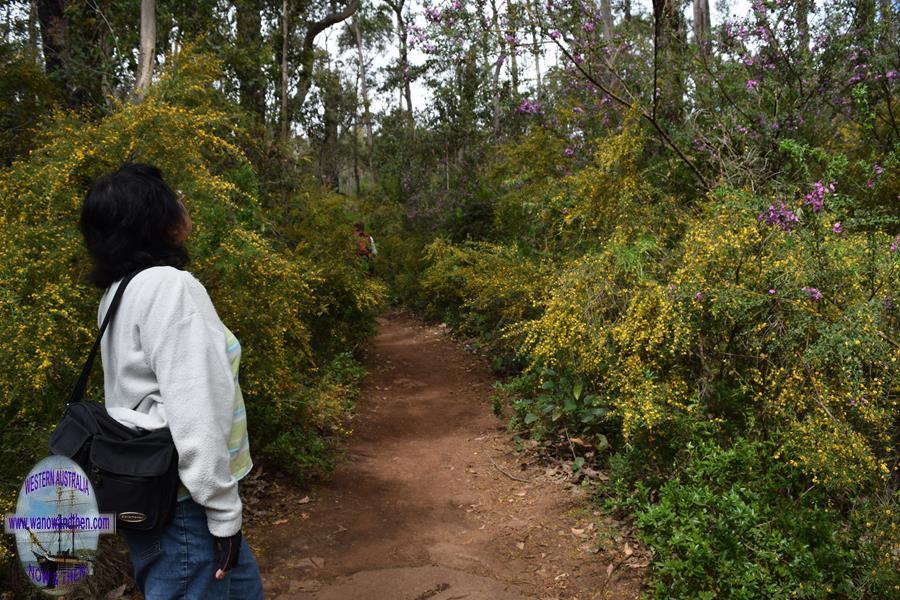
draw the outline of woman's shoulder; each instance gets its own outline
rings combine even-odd
[[[137,299],[140,304],[151,305],[159,303],[166,304],[183,304],[187,310],[195,307],[197,302],[205,303],[208,295],[204,286],[195,276],[188,271],[169,266],[157,266],[145,269],[137,274],[129,284],[128,289],[134,288],[133,297]]]

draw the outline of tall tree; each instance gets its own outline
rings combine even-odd
[[[654,20],[654,64],[653,117],[657,118],[657,113],[669,122],[680,122],[682,118],[685,86],[682,68],[686,33],[681,0],[653,0]]]
[[[353,16],[359,8],[359,0],[350,0],[343,9],[338,10],[336,0],[331,0],[324,16],[317,20],[311,20],[307,22],[305,32],[300,50],[300,56],[297,88],[297,92],[293,99],[293,104],[299,109],[303,105],[312,83],[313,70],[315,59],[315,40],[318,35],[331,27],[340,23]]]
[[[374,142],[374,138],[367,81],[368,77],[366,60],[364,54],[362,37],[359,24],[359,16],[354,16],[352,24],[356,45],[358,68],[357,77],[363,109],[363,122],[365,127],[368,165],[370,171],[374,176],[373,152]],[[359,190],[359,177],[357,173],[357,193]],[[353,120],[356,123],[358,119]]]
[[[711,27],[709,0],[693,0],[693,24],[694,40],[701,52],[708,53],[709,49],[709,39]]]
[[[407,18],[404,14],[405,0],[385,0],[386,4],[390,7],[395,14],[398,40],[399,58],[399,75],[403,97],[406,102],[406,109],[410,123],[412,123],[413,117],[413,111],[410,78],[411,80],[411,74],[408,53],[408,25]]]
[[[600,0],[600,11],[604,36],[608,44],[613,45],[613,37],[614,21],[612,12],[611,1],[609,0]]]
[[[42,50],[44,61],[45,71],[50,78],[63,79],[64,75],[63,66],[63,54],[68,26],[67,20],[64,14],[66,0],[36,0],[37,15],[40,26],[40,33]]]
[[[236,26],[238,52],[233,61],[234,70],[238,80],[240,105],[246,110],[256,115],[261,122],[265,122],[266,110],[266,84],[262,69],[263,40],[262,33],[262,3],[258,0],[235,0]]]
[[[794,7],[794,19],[796,24],[801,54],[808,55],[810,38],[809,27],[809,15],[814,8],[814,0],[796,0]]]
[[[290,117],[288,109],[289,89],[289,71],[288,67],[289,59],[289,50],[290,30],[289,26],[290,12],[290,6],[288,0],[282,0],[281,22],[282,26],[281,35],[281,46],[280,59],[281,73],[279,89],[280,95],[279,119],[280,133],[280,138],[282,142],[286,142],[288,137]]]
[[[134,92],[135,99],[139,101],[144,98],[149,88],[155,63],[156,41],[156,0],[141,0],[140,21],[140,36],[139,63]]]

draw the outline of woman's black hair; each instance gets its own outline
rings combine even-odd
[[[184,223],[185,210],[172,189],[166,184],[159,169],[147,164],[131,163],[96,181],[87,194],[81,209],[80,230],[94,264],[87,280],[103,289],[137,268],[148,266],[171,266],[181,269],[188,263],[188,253],[183,244],[178,242],[175,234]]]

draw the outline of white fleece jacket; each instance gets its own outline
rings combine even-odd
[[[169,426],[178,454],[178,468],[180,479],[194,500],[205,508],[209,531],[216,537],[230,537],[242,527],[242,509],[237,483],[230,470],[228,445],[232,424],[236,383],[227,357],[224,327],[203,285],[189,273],[172,267],[152,267],[137,274],[127,286],[118,309],[101,342],[106,407],[110,416],[129,427],[151,430]],[[98,328],[120,283],[115,281],[103,295],[98,312]]]

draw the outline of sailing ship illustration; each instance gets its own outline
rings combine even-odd
[[[64,534],[64,527],[58,527],[55,532],[43,532],[43,537],[26,527],[31,543],[31,551],[35,558],[39,572],[32,574],[32,580],[50,590],[70,587],[80,581],[92,571],[93,557],[84,553],[84,544],[79,544],[81,533],[73,526]],[[64,512],[63,507],[63,486],[56,486],[56,508],[57,516],[61,521],[74,513],[79,504],[75,501],[74,490],[69,489],[69,496]],[[56,540],[47,540],[55,533]],[[55,551],[47,546],[53,546],[55,541]]]

